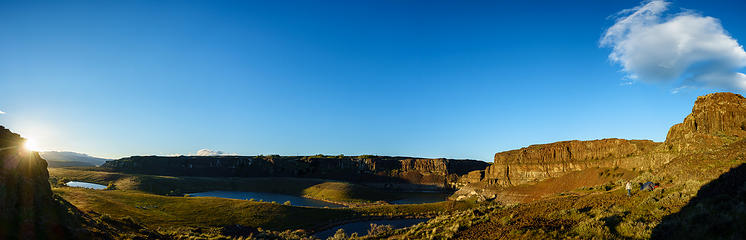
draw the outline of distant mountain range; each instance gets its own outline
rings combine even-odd
[[[46,160],[47,160],[49,167],[88,167],[97,166],[101,165],[107,161],[112,159],[101,158],[90,156],[86,154],[73,152],[63,151],[46,151],[42,152],[39,152],[40,156]]]

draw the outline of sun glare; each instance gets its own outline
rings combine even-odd
[[[37,145],[36,144],[34,140],[30,139],[26,139],[26,141],[24,143],[24,148],[29,151],[37,151],[39,150]]]

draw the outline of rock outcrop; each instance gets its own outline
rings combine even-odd
[[[651,152],[661,144],[646,140],[603,139],[588,141],[567,141],[545,144],[534,145],[516,150],[497,153],[494,159],[494,164],[486,169],[483,181],[504,186],[515,185],[540,181],[552,177],[557,177],[572,171],[578,171],[592,167],[618,167],[642,168],[649,167],[649,164],[640,164],[636,159]]]
[[[64,228],[56,219],[55,211],[56,206],[48,179],[47,164],[45,160],[40,157],[38,153],[25,150],[21,147],[25,140],[18,135],[1,126],[0,127],[0,239],[50,239],[62,238],[67,235]]]
[[[746,137],[746,98],[740,95],[732,93],[715,93],[698,97],[690,114],[686,117],[682,123],[677,124],[670,128],[665,142],[670,148],[680,151],[694,151],[711,148],[732,142],[740,138]]]
[[[101,221],[101,217],[93,217],[80,211],[74,206],[53,193],[49,181],[49,175],[46,160],[40,157],[39,153],[27,150],[22,147],[25,139],[0,125],[0,240],[55,239],[151,239],[165,239],[165,237],[153,231],[145,229],[140,225],[134,222],[126,223],[113,219],[109,219],[105,222]]]
[[[629,170],[637,170],[654,169],[670,162],[676,157],[699,152],[715,150],[722,146],[736,142],[746,137],[746,97],[733,93],[713,93],[697,98],[691,113],[680,123],[671,127],[663,144],[647,140],[606,139],[587,141],[567,141],[536,145],[495,154],[494,162],[482,172],[476,171],[460,179],[461,188],[452,198],[475,196],[485,199],[499,195],[501,188],[538,182],[550,178],[559,177],[568,173],[596,167],[607,168],[617,167]]]
[[[473,160],[434,159],[399,157],[373,156],[368,155],[356,156],[274,156],[185,156],[173,157],[151,156],[135,156],[107,162],[100,167],[108,170],[135,173],[146,174],[180,176],[231,177],[302,177],[331,179],[358,182],[364,182],[388,184],[414,184],[429,185],[448,188],[456,182],[459,176],[464,175],[470,171],[483,169],[490,164],[485,162]]]

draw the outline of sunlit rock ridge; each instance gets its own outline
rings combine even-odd
[[[649,170],[663,166],[679,156],[705,151],[712,151],[746,137],[746,98],[738,94],[726,92],[721,92],[698,97],[690,114],[682,122],[671,127],[664,142],[655,142],[648,140],[629,140],[612,138],[599,140],[581,141],[576,140],[534,145],[519,149],[495,153],[494,163],[485,169],[471,172],[459,181],[465,186],[453,196],[477,195],[487,198],[494,197],[502,188],[524,184],[533,184],[549,178],[559,177],[568,173],[596,167],[622,168],[630,170]]]
[[[154,156],[135,156],[105,162],[101,168],[117,171],[145,174],[181,176],[228,177],[289,177],[318,178],[360,182],[376,183],[388,186],[410,184],[431,186],[437,188],[451,188],[460,176],[475,170],[483,169],[490,164],[475,160],[459,160],[440,158],[433,159],[421,158],[377,156],[370,155],[352,156],[326,156],[322,155],[310,156],[283,156],[271,155],[269,156],[180,156],[176,157]]]

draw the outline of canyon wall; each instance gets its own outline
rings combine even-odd
[[[746,98],[740,95],[732,93],[715,93],[698,97],[694,105],[691,113],[682,122],[671,127],[667,135],[665,143],[673,150],[684,151],[700,151],[709,149],[729,143],[741,138],[746,137]]]
[[[582,170],[594,167],[617,167],[634,170],[656,169],[668,163],[677,156],[715,149],[746,137],[746,97],[733,93],[715,93],[698,97],[694,104],[692,111],[682,122],[671,127],[663,144],[647,140],[606,139],[586,141],[567,141],[534,145],[519,149],[496,153],[493,164],[483,170],[474,171],[459,179],[459,184],[470,192],[491,188],[497,188],[537,182],[550,178],[561,176],[569,172]]]
[[[540,181],[548,178],[560,176],[568,172],[581,170],[593,167],[614,167],[646,169],[657,163],[661,164],[670,158],[664,154],[654,154],[661,144],[646,140],[602,139],[587,141],[567,141],[535,145],[515,150],[508,151],[495,154],[494,164],[485,169],[482,181],[503,186],[516,185]],[[660,158],[659,161],[647,161],[651,158]]]
[[[101,168],[116,171],[145,174],[180,176],[237,177],[297,177],[320,178],[360,182],[387,183],[403,183],[431,185],[441,187],[449,187],[462,175],[474,170],[483,169],[490,164],[485,162],[472,160],[434,159],[361,155],[363,156],[281,156],[273,155],[271,156],[185,156],[173,157],[151,156],[135,156],[106,162]]]

